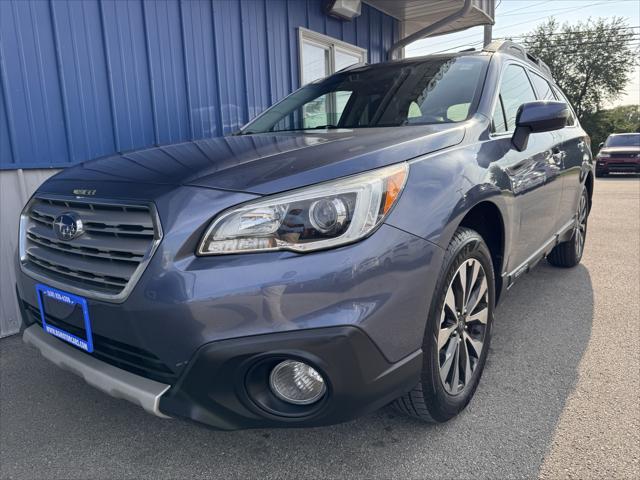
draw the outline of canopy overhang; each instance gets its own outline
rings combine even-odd
[[[402,26],[402,37],[406,37],[454,14],[462,9],[464,5],[464,0],[363,0],[368,4],[399,20]],[[470,10],[463,16],[443,25],[435,31],[430,32],[428,36],[435,36],[467,29],[472,27],[490,24],[494,24],[495,6],[495,0],[473,0]]]

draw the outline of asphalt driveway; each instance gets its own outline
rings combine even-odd
[[[55,368],[16,337],[0,340],[0,477],[5,478],[356,478],[598,478],[640,478],[640,180],[636,178],[598,179],[583,265],[564,271],[543,263],[508,292],[498,309],[490,355],[482,382],[468,410],[447,425],[420,425],[388,408],[350,423],[317,429],[219,432],[181,421],[156,419],[134,406],[99,393],[72,374]]]

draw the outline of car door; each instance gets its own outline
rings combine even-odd
[[[554,192],[558,199],[557,211],[555,223],[555,231],[561,230],[571,219],[576,209],[575,202],[571,201],[569,197],[575,196],[575,189],[571,188],[572,181],[579,185],[579,168],[582,162],[582,152],[577,150],[578,145],[571,140],[572,132],[568,131],[575,124],[575,117],[572,111],[567,123],[568,127],[558,130],[542,133],[537,135],[548,137],[548,141],[551,148],[551,160],[549,169],[553,169],[553,175],[563,175],[558,181],[551,182],[560,192]],[[560,101],[568,103],[566,99],[558,96],[550,82],[534,71],[529,70],[529,75],[539,100]],[[576,154],[578,158],[578,171],[575,172]],[[568,176],[573,177],[567,182]]]
[[[514,200],[514,217],[518,222],[514,234],[515,241],[507,259],[507,271],[514,271],[543,246],[556,233],[558,207],[562,194],[562,184],[559,174],[561,170],[561,155],[554,150],[555,140],[553,136],[546,133],[536,133],[530,135],[527,147],[522,153],[510,147],[511,138],[515,129],[515,121],[518,108],[524,103],[535,101],[537,98],[524,66],[513,61],[505,66],[502,73],[497,100],[493,115],[493,141],[506,143],[501,150],[507,152],[497,163],[509,179]]]
[[[570,114],[565,128],[556,132],[560,137],[560,147],[563,152],[563,191],[559,209],[559,222],[561,226],[573,221],[576,213],[583,186],[583,163],[590,160],[591,156],[590,146],[588,138],[582,129],[566,97],[557,87],[553,85],[553,90],[558,100],[568,103]]]

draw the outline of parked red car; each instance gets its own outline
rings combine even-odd
[[[623,172],[640,173],[640,133],[626,133],[624,134],[611,134],[604,143],[600,144],[601,148],[597,156],[596,169],[596,177],[602,177],[614,172]]]

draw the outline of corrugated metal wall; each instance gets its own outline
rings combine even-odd
[[[349,23],[325,15],[321,0],[0,0],[0,169],[63,167],[102,155],[152,145],[226,134],[236,129],[258,113],[299,86],[297,27],[302,26],[368,49],[370,62],[380,61],[397,36],[399,28],[396,20],[365,4],[361,16]]]
[[[43,170],[35,169],[33,170],[10,170],[0,171],[0,338],[18,332],[20,325],[20,317],[15,295],[15,277],[14,268],[15,256],[18,240],[18,234],[19,214],[23,206],[41,183],[58,171],[53,169]]]
[[[18,212],[39,184],[59,168],[110,153],[148,146],[227,134],[299,86],[297,27],[302,26],[368,49],[370,62],[381,61],[400,31],[397,21],[364,3],[361,16],[349,23],[325,16],[319,0],[0,0],[0,171],[0,218],[0,337],[17,332],[20,323],[14,296],[13,258],[17,242]]]

